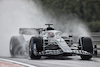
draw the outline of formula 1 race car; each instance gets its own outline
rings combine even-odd
[[[65,56],[80,55],[81,58],[85,60],[88,60],[92,58],[93,51],[93,47],[91,38],[87,37],[83,37],[79,38],[79,41],[77,46],[75,45],[74,44],[72,37],[73,38],[70,34],[68,37],[61,36],[61,32],[56,30],[50,26],[54,24],[44,24],[49,26],[46,28],[37,28],[39,29],[33,28],[20,28],[20,32],[19,30],[20,36],[12,36],[10,42],[10,52],[12,57],[14,57],[18,55],[30,55],[28,56],[32,59],[40,59],[42,55],[43,56]],[[29,40],[28,38],[29,36]]]

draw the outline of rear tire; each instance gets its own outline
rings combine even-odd
[[[10,46],[10,51],[11,57],[14,57],[19,54],[22,53],[22,50],[23,48],[21,44],[25,41],[23,37],[21,36],[12,36],[10,41],[10,45],[9,48]],[[19,53],[19,52],[20,52],[21,53]]]
[[[31,59],[40,59],[42,57],[39,55],[39,51],[40,53],[43,49],[43,45],[42,38],[38,37],[40,38],[34,37],[32,37],[29,44],[29,55]]]
[[[91,38],[87,37],[82,37],[81,39],[80,37],[79,44],[79,45],[82,47],[78,49],[81,49],[90,53],[91,54],[93,54],[93,47]],[[90,60],[92,57],[92,55],[81,55],[80,57],[84,60]],[[82,45],[81,46],[81,44],[82,44]]]

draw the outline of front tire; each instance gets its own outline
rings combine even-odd
[[[79,44],[81,46],[80,50],[81,49],[90,53],[90,55],[83,55],[79,56],[83,59],[81,60],[90,60],[92,57],[91,53],[92,55],[93,53],[93,47],[91,38],[87,37],[82,37],[81,39],[80,37]]]
[[[43,45],[41,38],[33,37],[32,37],[29,44],[29,55],[31,59],[40,59],[42,57],[39,55],[39,51],[40,53],[43,49],[43,47],[42,43]]]

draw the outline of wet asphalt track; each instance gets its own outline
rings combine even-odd
[[[100,58],[93,58],[90,60],[81,60],[79,56],[72,56],[68,57],[64,57],[56,58],[52,58],[42,57],[42,59],[38,60],[31,60],[30,58],[26,57],[27,58],[23,57],[12,58],[10,57],[0,57],[2,58],[16,61],[28,64],[33,65],[39,67],[100,67]]]

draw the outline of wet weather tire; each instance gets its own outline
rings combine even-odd
[[[21,44],[25,41],[23,37],[21,36],[12,36],[10,40],[10,44],[9,48],[10,46],[10,51],[11,57],[15,57],[17,55],[22,53],[21,49],[22,50],[23,49]]]
[[[79,44],[81,46],[80,50],[81,49],[90,53],[90,55],[84,55],[84,54],[80,56],[83,60],[90,60],[92,57],[91,53],[92,55],[93,53],[93,47],[91,38],[87,37],[82,37],[81,39],[80,37]]]
[[[42,38],[38,37],[32,37],[29,44],[29,55],[31,59],[40,59],[42,57],[39,55],[39,51],[40,53],[43,49],[43,45]]]

